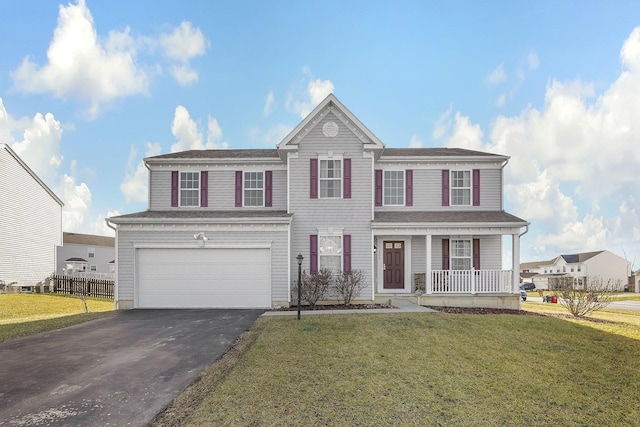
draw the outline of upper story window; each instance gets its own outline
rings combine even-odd
[[[384,205],[404,205],[405,184],[404,179],[405,171],[384,171]]]
[[[180,172],[180,206],[200,206],[200,172]]]
[[[451,206],[471,206],[471,171],[466,171],[451,171]]]
[[[342,257],[343,253],[342,246],[342,235],[324,235],[320,234],[318,241],[318,252],[319,269],[327,269],[337,273],[342,270]]]
[[[95,258],[95,248],[88,248],[88,258]]]
[[[263,172],[244,172],[244,206],[254,206],[260,207],[264,206],[264,176]]]
[[[320,159],[319,166],[319,178],[320,198],[342,198],[342,159]]]
[[[472,260],[471,240],[451,240],[451,264],[452,270],[471,270]]]

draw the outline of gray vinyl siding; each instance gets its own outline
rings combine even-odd
[[[426,236],[414,236],[411,241],[411,263],[412,269],[410,278],[411,282],[411,290],[415,292],[415,274],[422,273],[426,272]]]
[[[196,168],[177,168],[173,170],[186,171],[193,171],[208,170],[208,207],[204,208],[194,207],[171,207],[171,170],[151,171],[150,210],[181,210],[196,209],[219,210],[249,209],[253,210],[260,209],[255,207],[241,208],[235,208],[235,170],[257,171],[272,170],[272,207],[267,207],[263,209],[286,210],[287,204],[286,200],[287,194],[286,181],[287,173],[284,169],[276,170],[255,165],[230,165],[225,167],[204,169]]]
[[[23,285],[32,285],[42,281],[56,271],[56,247],[62,244],[62,207],[58,202],[19,161],[14,158],[4,146],[0,144],[0,279],[7,283],[16,282]]]
[[[382,166],[377,165],[375,169],[392,170],[400,170],[413,169],[413,206],[377,206],[375,211],[388,211],[407,210],[424,211],[447,210],[502,210],[501,169],[480,169],[480,206],[442,206],[442,169],[449,169],[470,170],[478,167],[473,165],[458,165],[454,168],[447,166],[440,168],[419,168],[414,164],[399,163],[395,166],[386,163]]]
[[[372,291],[372,254],[373,246],[371,234],[372,196],[372,158],[363,158],[363,143],[333,113],[329,113],[305,136],[299,141],[298,158],[289,159],[290,208],[293,213],[291,255],[290,266],[293,278],[297,277],[297,264],[294,258],[298,254],[304,255],[303,270],[310,271],[310,235],[317,235],[319,230],[327,229],[342,230],[343,235],[351,235],[351,243],[352,269],[362,269],[365,273],[366,287],[357,299],[371,299]],[[351,173],[352,179],[350,199],[341,198],[337,199],[310,198],[310,159],[329,154],[330,150],[335,155],[340,155],[351,160]],[[323,135],[322,128],[327,121],[334,121],[339,127],[337,136],[330,138]]]
[[[172,230],[165,229],[159,230],[141,229],[137,226],[129,227],[125,225],[120,225],[118,231],[118,267],[117,274],[118,300],[134,300],[135,264],[135,250],[134,246],[155,245],[159,247],[198,247],[193,238],[193,234],[205,230],[209,242],[230,243],[237,245],[259,242],[271,242],[271,279],[272,301],[288,301],[287,271],[288,267],[287,254],[288,234],[285,225],[267,226],[265,231],[253,228],[249,230],[231,229],[221,229],[199,225],[195,226],[188,226],[178,225]]]

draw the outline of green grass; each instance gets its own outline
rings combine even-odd
[[[47,294],[0,294],[0,342],[73,325],[104,316],[113,311],[113,300],[94,298],[87,298],[89,313],[85,314],[80,301],[77,297]]]
[[[543,316],[435,314],[411,313],[305,316],[298,322],[294,317],[260,318],[250,332],[255,340],[228,373],[213,380],[217,364],[208,369],[197,386],[201,392],[189,395],[184,418],[175,423],[166,420],[158,425],[278,426],[282,425],[397,426],[532,426],[640,425],[640,407],[636,404],[640,390],[640,373],[636,367],[640,356],[640,326],[631,322],[625,334],[602,331],[602,325]]]

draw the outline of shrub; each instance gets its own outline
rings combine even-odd
[[[316,306],[317,302],[326,299],[328,292],[332,285],[333,281],[333,273],[327,269],[322,269],[319,271],[308,274],[306,271],[303,271],[301,277],[302,286],[301,293],[301,299],[312,308]],[[297,299],[298,285],[297,280],[292,288],[294,299]]]
[[[364,272],[361,270],[355,269],[350,271],[343,271],[340,273],[335,281],[334,289],[345,305],[350,305],[352,298],[361,292],[365,285],[364,280]]]
[[[570,277],[560,277],[554,284],[554,293],[558,298],[559,303],[565,308],[575,317],[581,317],[606,307],[613,300],[613,292],[619,289],[621,283],[610,280],[606,282],[600,277],[588,277],[584,279],[577,279]]]

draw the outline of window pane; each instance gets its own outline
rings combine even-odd
[[[319,268],[321,269],[325,268],[330,270],[334,272],[339,272],[341,269],[341,256],[321,256],[319,262]]]
[[[340,255],[342,252],[342,236],[320,236],[319,243],[319,247],[320,255]]]
[[[244,172],[244,206],[263,206],[263,172]]]
[[[404,171],[385,171],[384,178],[384,205],[404,205]]]
[[[180,177],[180,206],[199,206],[199,182],[200,172],[181,172]]]
[[[342,197],[342,169],[341,171],[342,160],[320,160],[320,198],[338,198]]]

